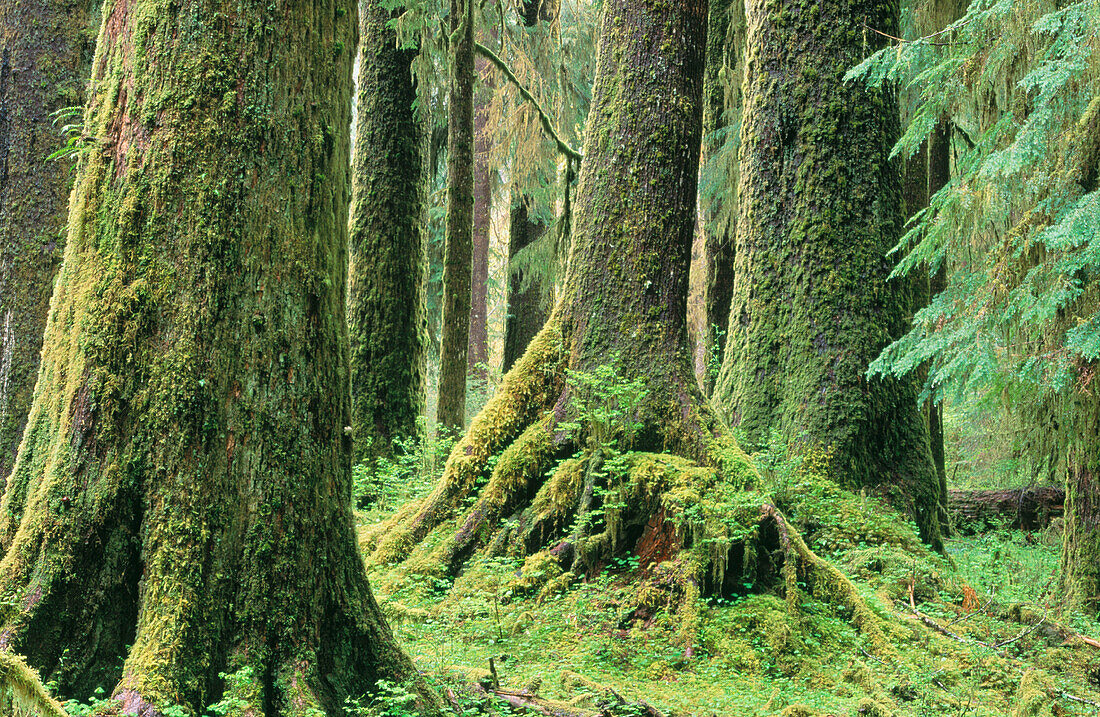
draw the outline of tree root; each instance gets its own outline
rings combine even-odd
[[[51,697],[41,682],[37,673],[26,664],[22,657],[0,650],[0,714],[8,714],[14,708],[39,717],[68,717],[61,704]]]

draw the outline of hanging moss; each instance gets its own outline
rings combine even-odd
[[[0,590],[7,598],[0,613],[6,648],[19,652],[64,694],[85,697],[97,686],[113,685],[120,712],[156,716],[168,704],[200,709],[229,693],[268,715],[343,714],[343,698],[371,692],[377,679],[417,679],[375,605],[354,538],[351,500],[348,375],[345,309],[352,53],[331,51],[357,41],[357,9],[339,0],[109,0],[105,7],[85,128],[93,147],[82,163],[72,198],[68,239],[45,334],[40,375],[22,447],[0,509]],[[222,683],[220,672],[242,674],[235,684]]]

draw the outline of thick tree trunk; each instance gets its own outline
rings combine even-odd
[[[392,454],[393,440],[415,435],[424,404],[426,347],[427,343],[424,294],[426,254],[425,215],[425,139],[423,123],[417,119],[414,104],[417,92],[411,66],[417,55],[416,49],[398,49],[395,29],[388,27],[390,16],[375,0],[365,0],[361,12],[357,125],[353,164],[348,323],[350,331],[352,409],[355,462]]]
[[[832,468],[843,483],[878,490],[914,516],[926,542],[940,546],[938,510],[940,490],[930,452],[927,426],[918,409],[915,380],[865,379],[868,363],[905,330],[914,304],[910,283],[887,281],[892,264],[886,253],[896,244],[903,222],[898,167],[888,157],[898,131],[898,111],[893,92],[844,82],[842,75],[878,43],[861,28],[861,23],[897,35],[898,5],[891,0],[816,0],[810,12],[790,12],[781,0],[751,0],[747,6],[747,40],[736,275],[724,362],[715,393],[718,403],[753,442],[766,442],[769,429],[779,429],[790,442],[820,446],[829,453]]]
[[[620,540],[629,548],[655,513],[654,496],[627,502],[629,515],[586,536],[568,535],[570,524],[600,503],[591,477],[599,473],[600,457],[593,456],[587,470],[550,470],[554,462],[589,440],[554,427],[560,422],[581,418],[565,370],[590,372],[610,366],[625,380],[644,377],[649,391],[636,416],[641,426],[633,445],[636,450],[670,452],[711,468],[701,471],[727,485],[743,485],[752,469],[696,386],[686,334],[687,279],[695,218],[695,198],[701,123],[701,95],[706,4],[700,1],[658,5],[632,0],[614,0],[606,6],[576,206],[572,252],[562,294],[547,323],[451,455],[442,481],[423,503],[411,505],[373,538],[375,562],[407,558],[432,530],[451,519],[478,490],[474,505],[442,541],[432,541],[433,561],[445,570],[456,570],[479,548],[513,540],[526,554],[549,548],[565,566],[590,565]],[[516,517],[515,524],[501,528],[508,516]]]
[[[505,321],[504,343],[502,371],[507,373],[523,354],[527,347],[548,319],[547,301],[541,283],[514,266],[509,267],[507,314]],[[519,252],[543,237],[546,227],[531,217],[528,204],[530,197],[521,195],[514,198],[510,213],[509,240],[509,260],[510,266]]]
[[[465,409],[470,317],[473,210],[474,125],[473,113],[475,9],[472,0],[450,0],[450,63],[448,101],[448,176],[446,234],[443,281],[443,310],[437,421],[440,426],[452,430],[461,430],[465,423]]]
[[[929,199],[950,181],[950,136],[951,126],[948,121],[942,121],[930,138],[928,149],[928,184],[927,195]],[[927,409],[932,456],[940,486],[941,495],[947,495],[947,481],[944,440],[943,404],[929,401]],[[929,298],[933,297],[944,290],[946,283],[947,268],[945,263],[929,278]]]
[[[79,695],[114,683],[119,712],[155,717],[175,702],[197,711],[226,695],[274,715],[343,714],[343,699],[372,691],[376,679],[407,680],[417,673],[397,646],[374,601],[355,542],[351,500],[347,335],[345,325],[351,71],[358,25],[355,3],[313,0],[109,0],[105,8],[85,129],[92,141],[73,190],[67,246],[45,335],[41,371],[22,446],[0,508],[0,591],[11,599],[0,618],[3,647],[23,654],[65,693]]]
[[[705,314],[704,339],[707,356],[719,363],[723,355],[733,287],[738,185],[737,164],[725,168],[716,161],[726,139],[720,132],[740,123],[741,99],[741,77],[743,72],[744,0],[716,0],[710,3],[708,24],[706,68],[703,97],[703,172],[721,173],[728,182],[720,205],[703,216],[702,222],[706,275],[704,287],[704,306]],[[713,390],[714,378],[709,369],[704,372],[704,391],[709,395]],[[723,220],[714,214],[734,218]]]
[[[493,69],[488,60],[478,56],[475,60],[475,71],[481,83],[477,96],[474,111],[474,145],[472,255],[471,260],[471,298],[468,361],[468,374],[484,384],[488,379],[489,342],[488,337],[488,293],[492,200],[492,174],[490,162],[491,139],[487,126]]]
[[[30,407],[53,283],[62,253],[71,180],[71,161],[51,161],[46,158],[61,147],[63,140],[50,114],[65,108],[83,105],[92,47],[88,39],[90,20],[99,16],[93,0],[9,0],[0,4],[0,488],[12,469]]]

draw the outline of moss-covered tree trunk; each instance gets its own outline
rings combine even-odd
[[[85,129],[90,139],[72,197],[67,245],[46,328],[40,375],[22,446],[0,508],[0,590],[7,598],[0,614],[4,647],[22,654],[66,694],[87,695],[97,686],[112,687],[120,712],[155,717],[175,702],[196,710],[227,696],[269,715],[343,714],[343,698],[369,692],[377,679],[402,681],[416,676],[375,605],[356,545],[351,505],[346,282],[352,68],[358,23],[356,4],[332,0],[111,0],[105,4]]]
[[[398,48],[395,30],[388,26],[390,15],[374,0],[363,0],[361,12],[357,125],[353,165],[348,322],[350,330],[352,413],[356,462],[392,453],[393,440],[414,435],[424,406],[426,345],[425,290],[426,247],[425,220],[425,132],[414,107],[417,91],[412,65],[418,50]]]
[[[12,469],[30,406],[53,283],[64,245],[64,230],[71,184],[70,161],[51,161],[46,158],[61,147],[63,139],[50,114],[67,107],[82,106],[93,44],[89,21],[98,16],[92,0],[6,0],[0,4],[0,488]]]
[[[718,403],[753,442],[766,442],[770,428],[779,430],[789,440],[828,447],[834,472],[842,482],[881,492],[914,516],[926,541],[939,545],[939,484],[931,458],[927,426],[918,408],[916,380],[866,379],[866,368],[882,349],[905,330],[913,308],[912,283],[887,281],[893,263],[886,255],[899,239],[903,221],[899,169],[888,157],[898,133],[898,107],[892,89],[876,90],[842,80],[846,71],[879,45],[880,36],[864,32],[863,24],[896,36],[899,9],[895,0],[806,0],[792,7],[785,0],[751,0],[747,5],[746,69],[740,169],[741,183],[734,289],[724,362],[715,392]]]
[[[1100,614],[1100,400],[1093,394],[1078,393],[1072,424],[1073,437],[1068,452],[1064,511],[1065,519],[1061,565],[1062,585],[1066,604],[1078,607],[1092,615]]]
[[[514,197],[509,216],[509,262],[507,308],[505,323],[502,371],[507,372],[523,354],[530,342],[546,322],[549,313],[543,287],[536,277],[527,276],[525,270],[512,265],[519,253],[542,237],[546,229],[543,224],[531,216],[529,204],[531,197],[522,194]]]
[[[509,213],[508,279],[507,310],[505,321],[502,372],[507,372],[523,354],[530,342],[545,323],[549,313],[549,307],[545,295],[546,291],[537,276],[532,276],[513,264],[519,252],[542,238],[546,228],[531,211],[532,196],[519,192],[513,192]],[[520,8],[520,18],[526,28],[533,28],[541,21],[551,22],[558,14],[558,0],[524,0]]]
[[[722,164],[719,159],[730,132],[735,132],[740,122],[744,32],[744,0],[716,0],[710,3],[709,12],[703,102],[703,164],[701,171],[716,174],[710,180],[726,185],[720,190],[722,197],[702,219],[705,260],[704,306],[705,315],[704,338],[707,355],[721,361],[725,346],[725,336],[733,287],[733,264],[735,243],[738,187],[738,174],[736,162]],[[713,391],[714,376],[707,370],[703,378],[704,390],[709,394]]]
[[[583,388],[567,379],[568,372],[614,371],[609,391],[625,382],[644,381],[648,393],[630,412],[638,427],[633,449],[674,454],[669,461],[696,461],[710,480],[741,487],[752,470],[703,396],[694,376],[686,330],[687,281],[695,217],[705,32],[706,4],[703,0],[661,4],[638,0],[613,0],[606,5],[577,197],[572,252],[561,295],[547,322],[452,453],[440,484],[424,502],[411,504],[369,540],[375,562],[408,559],[422,542],[434,569],[456,570],[481,548],[496,550],[507,544],[524,555],[548,549],[567,570],[591,565],[615,547],[632,546],[646,531],[662,533],[672,523],[658,516],[662,491],[655,488],[646,497],[626,501],[623,519],[588,519],[601,503],[602,458],[599,445],[585,459],[551,472],[556,460],[599,442],[591,427],[573,431],[564,426],[573,421],[585,423]],[[444,535],[423,542],[437,527]]]
[[[470,314],[473,213],[474,126],[473,113],[474,67],[474,5],[472,0],[451,0],[450,11],[447,166],[448,186],[443,281],[443,308],[437,419],[440,426],[459,431],[465,424],[465,408]]]

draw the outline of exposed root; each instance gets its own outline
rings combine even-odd
[[[857,629],[871,640],[871,644],[881,652],[890,652],[890,648],[881,627],[881,620],[873,611],[858,591],[854,584],[833,565],[815,554],[796,531],[792,529],[785,517],[773,505],[763,505],[761,509],[761,515],[774,521],[779,531],[780,539],[786,558],[784,562],[784,574],[788,607],[793,613],[798,611],[799,577],[809,586],[813,595],[820,599],[833,599],[851,612],[851,620]]]
[[[18,714],[22,712],[39,717],[68,717],[61,704],[51,697],[43,686],[37,673],[27,665],[23,658],[0,650],[0,714]]]
[[[533,341],[525,354],[505,377],[499,390],[479,414],[463,438],[450,455],[441,481],[427,499],[402,511],[366,539],[363,547],[374,552],[367,557],[371,563],[390,563],[406,557],[411,549],[423,541],[430,531],[452,517],[453,512],[488,474],[491,460],[500,454],[543,416],[561,397],[564,387],[564,354],[559,321],[551,319]]]

